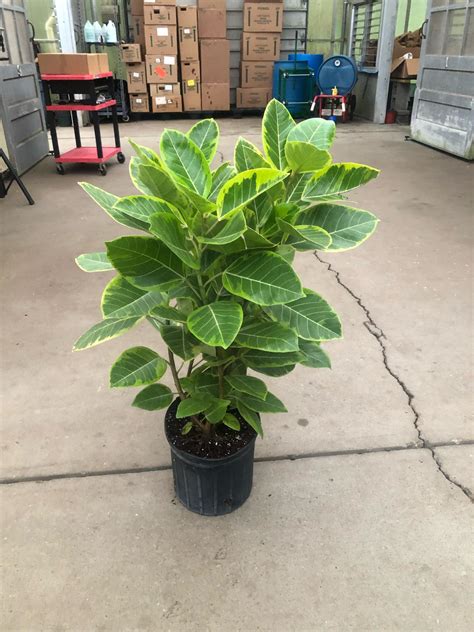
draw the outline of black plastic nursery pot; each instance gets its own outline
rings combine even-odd
[[[210,516],[218,516],[230,513],[240,507],[248,499],[252,488],[254,453],[256,434],[251,437],[248,443],[233,454],[219,458],[207,458],[191,454],[173,445],[170,427],[176,420],[176,410],[180,400],[175,400],[167,410],[165,417],[165,433],[170,446],[175,493],[180,502],[188,509],[201,515]]]

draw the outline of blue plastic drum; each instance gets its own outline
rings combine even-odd
[[[316,78],[318,71],[320,67],[323,62],[324,56],[321,54],[292,53],[288,55],[288,60],[306,61],[309,67],[314,71],[315,77],[315,85],[316,83]]]
[[[316,77],[317,83],[322,93],[330,95],[334,87],[337,87],[339,95],[345,95],[350,94],[357,81],[357,69],[353,60],[347,56],[341,55],[337,55],[329,58],[319,67]]]

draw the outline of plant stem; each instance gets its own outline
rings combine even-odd
[[[174,356],[172,352],[168,349],[169,364],[173,378],[174,383],[179,396],[182,401],[186,397],[182,389],[176,367]]]

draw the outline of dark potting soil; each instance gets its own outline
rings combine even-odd
[[[239,431],[233,430],[221,423],[215,426],[215,433],[209,440],[195,427],[186,435],[181,435],[181,430],[190,418],[176,419],[176,411],[180,401],[176,399],[167,410],[165,417],[165,424],[166,432],[169,442],[178,449],[193,455],[204,458],[215,459],[226,457],[236,453],[250,442],[256,435],[255,431],[251,428],[236,410],[229,411],[239,420],[241,427]]]

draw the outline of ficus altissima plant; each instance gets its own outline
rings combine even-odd
[[[220,132],[213,119],[200,120],[185,134],[169,128],[161,136],[159,154],[132,142],[137,155],[130,162],[130,175],[139,194],[119,198],[88,183],[81,186],[116,221],[136,231],[105,243],[107,251],[80,255],[76,260],[80,268],[88,272],[115,270],[117,274],[104,288],[101,305],[103,318],[76,341],[74,350],[82,350],[117,337],[146,321],[157,330],[168,347],[168,357],[161,357],[155,350],[142,346],[126,349],[113,364],[110,375],[111,387],[141,387],[132,404],[149,412],[168,407],[177,396],[180,400],[176,416],[183,420],[182,433],[195,432],[218,436],[220,423],[238,432],[243,419],[259,434],[263,434],[259,413],[286,412],[284,404],[268,390],[264,380],[248,373],[282,377],[299,365],[316,368],[331,366],[321,343],[341,337],[341,319],[322,296],[304,286],[291,265],[296,251],[344,251],[358,246],[373,233],[378,220],[372,213],[346,205],[346,193],[378,176],[378,169],[354,163],[333,163],[329,151],[335,135],[335,123],[315,118],[296,124],[285,107],[275,99],[267,106],[263,119],[263,153],[252,143],[240,137],[236,144],[233,164],[225,162],[212,169]],[[174,390],[159,382],[168,370],[172,374]]]

